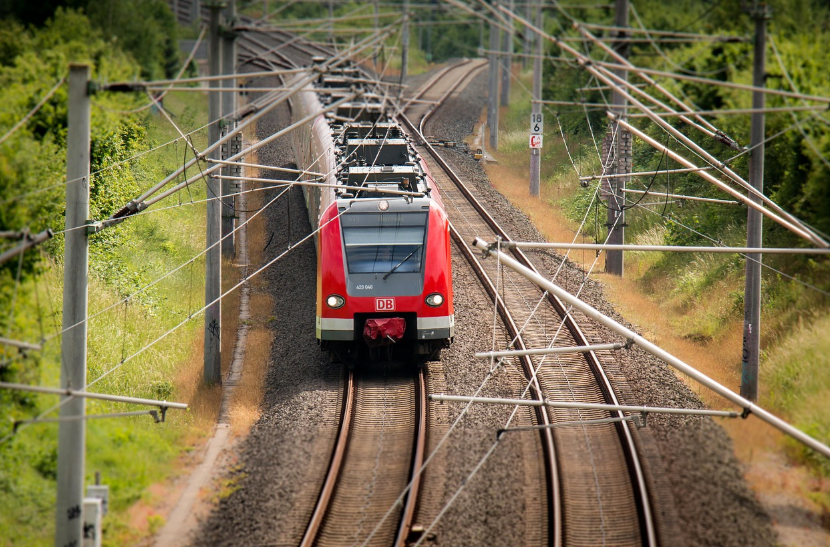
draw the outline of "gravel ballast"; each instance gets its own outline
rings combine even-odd
[[[315,293],[315,251],[310,241],[292,250],[265,272],[275,307],[270,323],[274,333],[261,417],[240,447],[238,462],[226,481],[228,486],[191,545],[296,545],[313,506],[336,433],[342,372],[320,352],[314,339]],[[429,532],[425,545],[539,545],[547,533],[547,522],[531,515],[542,512],[547,500],[539,483],[542,458],[537,436],[514,434],[494,446],[496,429],[506,425],[511,409],[477,404],[461,418],[427,472],[424,485],[435,488],[418,514],[418,524],[428,528],[460,488],[461,492]],[[711,419],[651,416],[641,444],[651,448],[650,468],[675,537],[665,538],[664,545],[714,546],[775,545],[768,518],[743,479],[727,433]],[[493,338],[493,308],[463,259],[454,251],[453,258],[457,337],[440,362],[429,365],[430,385],[439,385],[454,394],[473,394],[487,379],[480,396],[502,396],[517,392],[524,383],[517,371],[502,366],[488,377],[488,364],[472,357]],[[621,353],[610,374],[619,381],[626,404],[701,407],[700,401],[666,366],[638,349]],[[543,240],[530,221],[490,185],[480,165],[463,149],[441,151],[508,233],[520,240]],[[486,91],[486,70],[432,123],[429,132],[438,138],[462,142],[471,132],[481,112]],[[265,252],[267,261],[286,250],[290,223],[293,243],[310,231],[300,191],[295,189],[288,200],[284,198],[268,212],[268,229],[274,236]],[[293,163],[289,139],[282,139],[260,150],[259,163],[282,165]],[[431,414],[437,436],[444,433],[465,407],[459,404],[436,405]],[[622,321],[602,295],[602,286],[588,279],[582,298],[602,311]],[[283,107],[257,124],[258,137],[262,139],[288,124],[289,114]],[[574,290],[584,280],[584,272],[567,262],[558,279],[567,290]],[[535,256],[552,272],[561,261],[551,254]],[[530,412],[517,416],[515,424],[530,424]],[[472,478],[472,471],[492,448],[492,454]]]

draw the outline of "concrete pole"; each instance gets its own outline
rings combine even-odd
[[[529,60],[526,54],[530,54],[533,44],[534,33],[525,28],[523,33],[524,39],[522,52],[525,54],[522,58],[522,64],[523,70],[527,68]],[[530,21],[533,16],[533,10],[534,6],[531,0],[525,0],[525,9],[524,16],[525,20]]]
[[[328,33],[328,39],[329,43],[334,43],[333,34],[333,24],[334,14],[333,1],[329,0],[328,5],[329,18]]]
[[[480,55],[483,50],[484,50],[484,23],[483,19],[479,18],[479,44],[478,49]]]
[[[501,95],[500,102],[501,106],[508,106],[510,97],[511,72],[513,48],[513,32],[504,31],[502,35],[502,61],[501,84]],[[509,8],[512,14],[514,6],[513,0],[509,0]],[[514,27],[511,19],[510,25],[511,29]]]
[[[216,301],[205,310],[204,360],[204,380],[208,385],[221,383],[221,303],[217,300],[221,294],[221,251],[218,245],[221,235],[221,204],[219,200],[207,201],[207,215],[206,246],[211,248],[205,255],[206,274],[205,295],[206,304]],[[220,74],[220,65],[219,18],[221,6],[217,3],[210,6],[210,16],[209,31],[210,35],[209,68],[211,77]],[[210,146],[220,139],[220,129],[217,123],[212,123],[220,118],[221,106],[220,92],[209,92],[209,119],[210,123],[208,136]],[[220,196],[221,187],[220,180],[211,175],[207,180],[207,198]],[[210,153],[211,158],[220,159],[220,146]],[[210,81],[210,88],[219,89],[219,81]]]
[[[191,11],[190,13],[191,17],[189,21],[190,24],[201,21],[201,2],[196,0],[191,0]]]
[[[617,178],[610,181],[611,194],[608,200],[608,208],[607,225],[610,232],[607,243],[619,245],[624,243],[625,214],[624,208],[625,200],[623,191],[626,186],[627,178]],[[631,156],[630,152],[631,136],[627,131],[617,128],[614,144],[616,151],[616,173],[626,173],[631,172]],[[622,277],[624,272],[623,251],[607,251],[605,272]],[[625,29],[629,24],[629,11],[628,0],[616,0],[615,5],[616,12],[615,26]],[[626,106],[627,102],[624,96],[615,90],[612,95],[612,104],[616,113],[625,120]],[[628,44],[624,42],[617,42],[614,47],[615,51],[624,57],[628,57]],[[620,77],[627,79],[627,72],[619,70],[614,72]],[[625,30],[620,30],[616,33],[621,37],[626,35]]]
[[[222,74],[227,75],[235,73],[236,67],[236,36],[232,29],[236,22],[236,0],[228,0],[224,11],[225,27],[221,37],[222,45]],[[223,197],[223,203],[221,211],[222,219],[222,256],[230,260],[235,256],[234,237],[229,235],[233,232],[235,219],[234,202],[234,197]],[[226,91],[221,94],[222,98],[221,113],[224,118],[236,110],[236,91]],[[223,179],[221,183],[222,196],[227,196],[232,193],[230,180]],[[229,79],[222,82],[222,87],[232,89],[236,87],[236,79]],[[225,119],[224,123],[228,130],[232,129],[235,123]],[[231,176],[231,167],[227,166],[222,169],[224,175]],[[230,142],[225,146],[230,149]]]
[[[498,77],[499,65],[497,52],[499,48],[499,28],[491,22],[490,27],[490,34],[489,47],[490,51],[489,60],[489,79],[488,110],[487,123],[490,134],[489,143],[490,148],[494,151],[498,149],[498,90],[499,86]]]
[[[746,271],[745,290],[741,388],[740,392],[742,396],[752,401],[757,401],[760,346],[761,306],[761,267],[762,255],[758,253],[747,254],[745,266]],[[765,93],[753,92],[753,109],[757,109],[751,120],[751,137],[750,147],[754,147],[751,152],[749,168],[749,183],[760,192],[764,190],[764,154],[765,116],[762,110],[765,105]],[[770,13],[767,5],[759,6],[756,0],[751,13],[755,23],[753,86],[760,88],[765,86],[765,70],[766,28]],[[762,248],[762,238],[763,216],[759,211],[749,207],[747,221],[747,247]],[[760,199],[750,194],[749,199],[760,204]]]
[[[374,30],[376,36],[379,31],[379,0],[374,0]],[[374,70],[377,71],[379,67],[378,62],[378,58],[379,48],[375,47],[373,57]]]
[[[543,67],[542,58],[544,42],[540,36],[535,36],[536,44],[536,56],[533,61],[534,73],[532,93],[532,97],[534,101],[540,101],[542,98],[542,78]],[[541,148],[530,148],[530,194],[533,196],[540,196]],[[543,31],[543,16],[541,4],[536,6],[536,17],[535,26]],[[538,102],[532,102],[532,114],[542,114],[542,104]],[[530,30],[525,30],[528,35],[533,33]]]
[[[63,312],[62,325],[64,332],[61,342],[61,387],[78,390],[86,388],[88,285],[88,236],[85,229],[73,229],[86,225],[89,215],[90,161],[90,104],[89,89],[90,67],[86,65],[70,65],[68,110],[66,210],[65,225],[66,229],[64,269]],[[64,404],[60,409],[60,418],[82,418],[59,422],[55,547],[81,546],[83,541],[83,525],[82,512],[85,476],[85,398],[77,397]]]
[[[409,19],[410,15],[409,8],[409,0],[404,0],[404,17],[402,33],[401,67],[401,83],[403,83],[407,76],[409,40]]]

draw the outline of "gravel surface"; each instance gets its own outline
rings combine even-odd
[[[271,323],[274,333],[262,416],[240,447],[239,466],[231,473],[214,511],[205,522],[192,545],[296,545],[313,506],[336,432],[339,405],[340,373],[318,349],[314,338],[315,258],[313,244],[307,243],[292,250],[266,272],[275,306]],[[511,434],[495,446],[495,430],[508,422],[510,408],[478,404],[460,419],[426,472],[423,485],[428,491],[415,521],[429,530],[425,545],[540,545],[548,524],[525,509],[546,507],[545,493],[540,481],[541,451],[535,435]],[[700,546],[775,545],[768,519],[743,480],[727,434],[710,419],[649,417],[649,427],[640,434],[640,443],[651,455],[649,468],[654,477],[666,525],[671,534],[662,544]],[[489,345],[493,335],[493,310],[462,257],[453,254],[456,325],[455,341],[439,362],[429,364],[430,390],[472,394],[484,383],[481,395],[516,396],[523,382],[516,370],[501,367],[488,377],[487,365],[471,355]],[[701,406],[700,402],[665,366],[635,348],[622,354],[609,373],[615,378],[625,402],[669,406]],[[446,156],[507,231],[519,240],[542,240],[530,221],[491,187],[479,164],[464,150],[446,150]],[[486,90],[485,71],[428,131],[441,138],[463,142],[481,113]],[[273,237],[266,254],[273,258],[286,249],[289,222],[293,241],[310,230],[299,191],[275,205],[267,218]],[[462,404],[431,404],[432,448],[465,408]],[[260,150],[259,162],[283,165],[293,162],[288,139]],[[588,279],[583,295],[592,305],[616,317],[613,308],[602,298],[602,286]],[[260,139],[285,126],[288,111],[282,110],[258,124]],[[567,263],[558,280],[566,288],[573,291],[583,282],[584,272]],[[536,257],[552,272],[561,261],[551,254]],[[515,418],[514,425],[532,423],[529,410]],[[474,476],[470,474],[490,449],[492,453]],[[436,517],[457,492],[457,497],[432,528]]]

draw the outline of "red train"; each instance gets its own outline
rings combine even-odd
[[[427,168],[397,124],[388,117],[383,99],[365,91],[359,101],[346,102],[295,132],[295,154],[302,168],[325,176],[317,180],[327,186],[304,186],[305,198],[312,227],[317,229],[317,290],[316,335],[321,347],[338,359],[388,356],[434,358],[453,340],[454,322],[449,225],[437,190]],[[294,121],[303,119],[352,92],[357,69],[345,69],[336,73],[328,72],[291,101]]]

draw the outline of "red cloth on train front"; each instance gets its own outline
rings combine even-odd
[[[370,347],[391,344],[390,338],[396,342],[402,339],[406,326],[405,318],[391,318],[367,319],[364,325],[363,336],[365,341]]]

